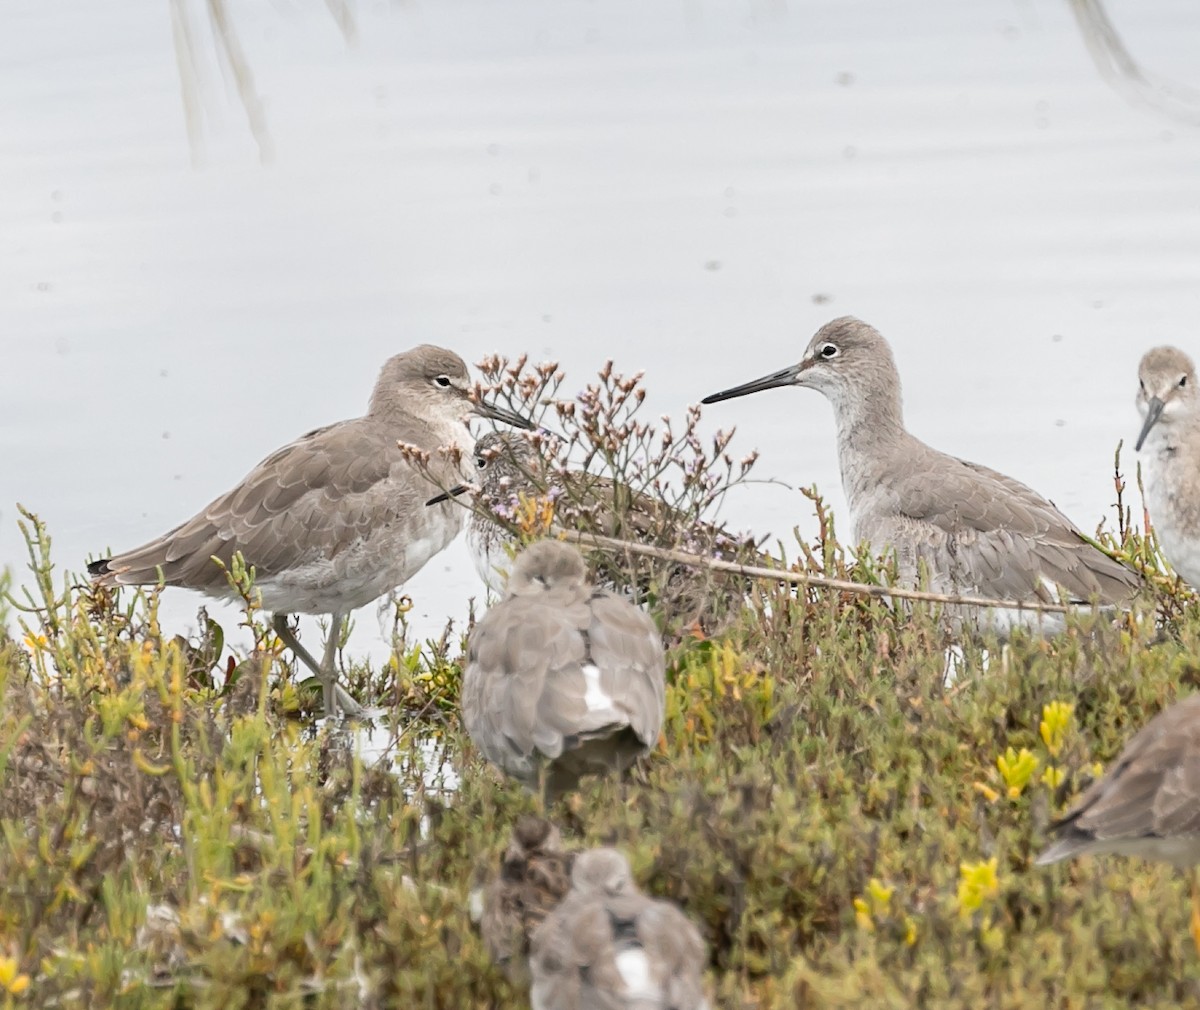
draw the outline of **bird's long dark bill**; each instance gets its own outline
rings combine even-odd
[[[460,484],[453,487],[432,497],[425,503],[427,507],[435,505],[467,492],[469,489],[468,485]]]
[[[1145,420],[1135,445],[1135,451],[1139,451],[1153,426],[1160,419],[1165,406],[1164,401],[1154,396],[1149,402]]]
[[[760,378],[708,396],[700,401],[704,404],[709,404],[728,399],[742,396],[769,389],[793,384],[796,377],[802,369],[803,363],[780,370]]]
[[[535,426],[530,420],[510,410],[490,403],[481,401],[474,404],[474,412],[480,416],[503,422],[517,428],[528,430],[533,430]]]

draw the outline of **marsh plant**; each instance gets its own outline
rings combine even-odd
[[[763,579],[732,601],[720,630],[671,637],[664,732],[655,749],[624,782],[592,778],[547,811],[571,849],[608,843],[623,850],[641,890],[679,903],[704,934],[713,1004],[723,1008],[1200,1006],[1200,968],[1190,936],[1185,882],[1167,867],[1119,858],[1085,859],[1044,870],[1031,866],[1051,819],[1111,761],[1131,734],[1176,697],[1200,688],[1200,615],[1121,505],[1108,545],[1143,568],[1157,587],[1159,608],[1116,621],[1081,614],[1060,637],[963,640],[954,682],[944,678],[947,634],[936,605],[896,606],[874,596]],[[311,725],[312,690],[293,679],[283,648],[257,610],[252,568],[233,566],[252,645],[231,655],[224,630],[204,619],[190,641],[163,632],[154,591],[111,595],[55,568],[45,527],[27,513],[31,571],[2,597],[0,661],[0,1002],[12,1007],[524,1008],[529,994],[491,963],[470,919],[469,894],[481,867],[494,866],[534,798],[481,761],[457,722],[461,635],[421,644],[407,640],[403,599],[398,603],[396,655],[380,670],[350,661],[354,689],[385,703],[386,758],[366,763],[343,734]],[[749,472],[724,435],[705,443],[690,416],[679,426],[640,418],[640,382],[606,369],[575,401],[557,398],[557,372],[496,363],[492,378],[515,397],[540,401],[563,435],[543,438],[546,484],[585,469],[711,525],[724,488]],[[838,542],[830,516],[814,494],[820,534],[773,563],[780,569],[872,584],[888,573]],[[662,617],[661,573],[592,555]],[[684,545],[691,532],[676,521],[656,531],[650,543]]]
[[[560,397],[562,375],[554,362],[531,367],[524,358],[511,362],[491,357],[478,365],[489,385],[480,393],[541,419],[543,426],[533,433],[486,440],[478,466],[501,467],[501,480],[483,480],[464,504],[503,529],[515,547],[533,538],[569,531],[631,542],[659,550],[642,554],[610,547],[588,552],[596,579],[624,591],[651,608],[671,638],[688,629],[705,633],[718,629],[747,593],[748,583],[702,566],[683,566],[671,552],[750,563],[769,563],[750,534],[730,530],[718,517],[727,491],[748,479],[758,454],[751,452],[736,459],[729,450],[733,432],[720,431],[706,440],[699,432],[700,409],[692,406],[678,426],[669,416],[646,417],[646,393],[641,374],[621,375],[609,361],[573,399]]]

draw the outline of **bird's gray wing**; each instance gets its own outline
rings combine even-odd
[[[1051,503],[1024,484],[984,466],[937,454],[937,482],[931,481],[928,467],[906,468],[881,482],[901,520],[922,524],[924,536],[918,553],[933,571],[951,572],[960,587],[1003,599],[1050,598],[1046,584],[1064,587],[1073,599],[1117,603],[1127,603],[1141,586],[1140,576],[1086,541],[1079,529]]]
[[[676,1010],[703,1010],[707,1005],[703,981],[703,974],[706,957],[705,945],[696,927],[681,910],[667,901],[651,899],[638,895],[642,902],[636,921],[637,937],[649,960],[651,973],[665,998],[663,1005]]]
[[[1200,834],[1200,695],[1192,695],[1162,712],[1132,737],[1108,773],[1087,789],[1059,824],[1097,840],[1160,837]]]
[[[102,585],[157,583],[160,566],[165,583],[201,589],[220,589],[226,576],[210,561],[214,555],[227,565],[238,550],[261,577],[270,576],[311,556],[329,555],[361,537],[375,525],[390,521],[427,495],[425,489],[406,495],[401,485],[419,477],[406,461],[393,438],[361,419],[317,429],[274,452],[255,467],[235,488],[217,498],[197,515],[153,541],[96,565]]]
[[[587,643],[581,631],[589,614],[584,606],[551,606],[536,598],[511,597],[494,606],[474,628],[469,639],[462,698],[463,715],[469,735],[486,756],[510,774],[527,780],[536,770],[535,753],[554,759],[562,752],[565,739],[581,731],[587,712],[585,679],[581,668],[586,659]]]
[[[572,892],[535,933],[531,954],[532,985],[531,1000],[534,1010],[624,1010],[629,1005],[622,997],[624,984],[616,963],[612,923],[602,900]]]
[[[599,670],[601,687],[623,713],[645,747],[650,750],[657,742],[665,711],[665,659],[661,635],[653,620],[630,602],[608,591],[598,590],[592,593],[589,603],[590,619],[587,631],[591,659]]]

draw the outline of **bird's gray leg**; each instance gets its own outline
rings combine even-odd
[[[344,614],[334,612],[331,617],[319,676],[323,687],[323,699],[324,709],[327,716],[337,715],[338,701],[335,692],[337,685],[336,656],[344,621]]]
[[[316,675],[325,689],[326,681],[324,669],[300,643],[290,628],[286,614],[274,614],[272,622],[273,628],[285,646],[291,650],[298,659]],[[337,637],[331,630],[330,638],[334,655],[330,659],[330,644],[325,645],[337,708],[351,718],[361,717],[364,710],[343,688],[336,684],[335,675],[332,671],[336,650]],[[342,617],[335,614],[336,628],[340,629]],[[326,697],[326,713],[331,714]]]
[[[288,621],[288,615],[279,613],[273,615],[272,624],[274,630],[286,647],[317,676],[321,677],[321,667],[307,650],[300,643],[290,628]]]

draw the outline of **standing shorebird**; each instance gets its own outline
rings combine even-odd
[[[461,358],[447,349],[424,345],[394,356],[384,364],[364,416],[316,429],[269,455],[237,485],[187,521],[145,545],[88,565],[89,572],[102,587],[161,584],[198,590],[215,597],[232,597],[225,571],[237,551],[255,570],[263,607],[273,612],[275,632],[322,681],[326,713],[334,713],[339,705],[352,715],[362,711],[336,684],[336,651],[344,616],[407,581],[458,534],[462,524],[461,510],[451,505],[431,510],[423,505],[433,490],[460,482],[473,445],[467,424],[472,413],[529,429],[531,422],[503,408],[470,400],[467,368]],[[322,662],[318,664],[293,635],[286,616],[293,613],[332,615]],[[414,463],[413,448],[429,456],[427,466]]]
[[[659,737],[665,709],[665,658],[659,630],[647,615],[617,594],[588,586],[583,558],[576,549],[560,541],[544,540],[530,545],[517,557],[504,600],[491,608],[470,634],[461,694],[462,716],[471,739],[488,760],[541,795],[542,803],[575,786],[583,774],[621,771],[652,749]]]
[[[1136,402],[1144,421],[1135,446],[1139,452],[1145,447],[1145,492],[1148,511],[1163,552],[1172,565],[1194,589],[1200,589],[1200,413],[1197,409],[1196,375],[1191,359],[1177,348],[1162,346],[1146,352],[1139,366],[1139,389]]]
[[[904,427],[899,376],[888,344],[874,328],[853,317],[838,318],[822,327],[810,341],[799,364],[705,398],[705,404],[781,386],[796,385],[817,389],[829,399],[836,415],[840,471],[851,514],[854,536],[877,551],[894,550],[901,582],[916,585],[924,566],[931,591],[954,595],[974,595],[1023,603],[1094,603],[1104,606],[1127,606],[1141,586],[1141,577],[1097,548],[1050,502],[1025,485],[991,469],[941,453],[911,435]],[[1035,612],[999,610],[986,618],[1000,630],[1014,623],[1052,629],[1062,625],[1061,615],[1039,615]]]
[[[643,895],[634,884],[626,858],[613,848],[600,848],[577,854],[571,873],[571,891],[534,934],[531,952],[531,1003],[534,1010],[708,1010],[703,981],[705,946],[696,926],[673,904]]]
[[[1059,837],[1036,858],[1036,865],[1047,865],[1080,855],[1113,853],[1169,862],[1180,869],[1193,868],[1190,879],[1192,898],[1191,932],[1200,953],[1200,885],[1194,868],[1200,861],[1200,694],[1194,694],[1159,713],[1130,740],[1104,777],[1092,784],[1061,820],[1050,828]]]

